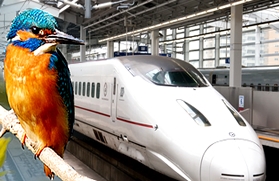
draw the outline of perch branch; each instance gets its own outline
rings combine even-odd
[[[43,149],[43,150],[40,154],[39,159],[45,164],[59,177],[64,181],[96,181],[81,175],[78,173],[68,164],[50,148],[47,147]],[[24,131],[19,122],[13,110],[8,111],[1,106],[0,107],[0,124],[2,124],[2,129],[0,132],[0,137],[7,131],[13,133],[19,140],[23,137]],[[35,155],[36,151],[34,148],[38,148],[38,143],[35,142],[31,140],[27,137],[25,141],[25,144],[28,149],[30,149]]]

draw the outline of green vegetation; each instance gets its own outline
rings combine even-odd
[[[6,157],[6,152],[8,145],[8,144],[10,141],[10,139],[8,138],[0,138],[0,167],[2,167],[5,161]],[[0,172],[0,177],[6,174],[5,170],[4,172]]]

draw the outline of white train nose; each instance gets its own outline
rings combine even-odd
[[[265,181],[265,161],[263,149],[256,144],[250,141],[242,140],[224,140],[216,143],[210,146],[205,153],[202,160],[201,169],[201,181],[235,181]]]

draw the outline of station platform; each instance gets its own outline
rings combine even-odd
[[[279,131],[277,130],[266,129],[256,130],[256,132],[263,146],[267,146],[279,149]]]
[[[262,129],[260,130],[256,130],[256,132],[263,146],[265,154],[266,164],[266,181],[273,181],[278,180],[278,169],[276,166],[279,162],[279,133],[277,130],[267,129]]]
[[[1,181],[49,181],[49,178],[45,176],[43,169],[43,163],[38,159],[34,160],[34,154],[30,150],[21,148],[21,144],[19,140],[12,134],[8,132],[3,137],[10,138],[10,142],[8,146],[5,163],[0,169],[0,173],[4,171],[6,174],[0,178]],[[64,156],[64,160],[70,165],[79,173],[83,175],[93,179],[97,181],[107,181],[93,170],[83,163],[68,151],[66,150]],[[54,181],[61,181],[60,177],[55,176]]]

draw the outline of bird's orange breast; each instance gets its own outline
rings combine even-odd
[[[43,142],[46,146],[55,147],[62,147],[57,145],[54,140],[61,140],[64,148],[69,136],[67,113],[66,108],[58,91],[57,84],[58,72],[54,69],[49,69],[50,55],[49,53],[36,56],[26,48],[17,47],[10,44],[6,50],[4,73],[6,84],[6,89],[10,106],[12,107],[19,118],[22,125],[25,130],[27,135],[33,139]]]

